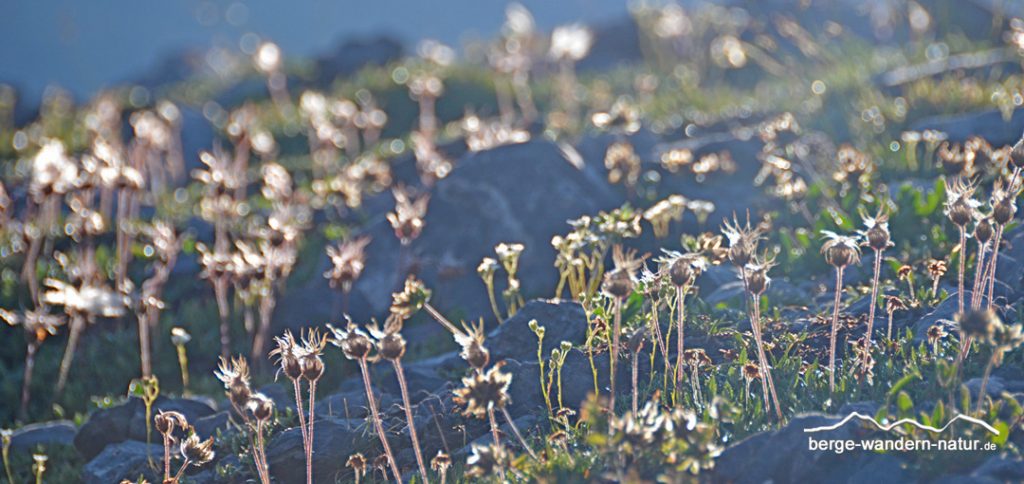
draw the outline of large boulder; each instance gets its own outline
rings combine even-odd
[[[76,432],[76,427],[71,421],[65,420],[56,420],[58,421],[43,422],[26,425],[14,431],[11,440],[11,450],[16,451],[29,452],[38,447],[49,448],[55,446],[69,446],[73,444]]]
[[[146,478],[150,482],[159,482],[158,473],[148,466],[150,456],[158,467],[162,465],[163,447],[160,445],[134,441],[127,441],[108,446],[98,455],[85,465],[82,470],[82,482],[86,484],[106,484],[119,482],[123,479],[127,479],[133,482],[141,476]]]
[[[620,202],[604,181],[570,163],[559,146],[552,142],[535,140],[527,143],[503,146],[469,154],[457,162],[455,171],[433,187],[423,233],[404,251],[381,213],[363,232],[373,238],[367,250],[366,269],[350,296],[349,312],[358,320],[386,315],[393,291],[400,290],[404,275],[403,267],[413,267],[434,294],[432,303],[443,312],[467,319],[493,319],[484,285],[475,271],[483,257],[494,256],[493,247],[501,242],[516,242],[525,244],[518,273],[524,293],[528,295],[552,294],[559,276],[553,264],[556,254],[550,244],[551,236],[569,231],[566,220],[616,207]],[[284,296],[277,313],[288,317],[285,325],[307,324],[337,319],[335,300],[339,297],[322,277],[313,278]],[[330,260],[321,254],[319,273],[327,269]],[[504,288],[503,277],[498,274],[499,291]]]
[[[893,456],[858,450],[838,452],[829,450],[809,450],[809,439],[832,442],[860,438],[866,432],[854,421],[833,430],[806,434],[805,429],[836,424],[840,421],[840,417],[815,414],[806,414],[794,417],[785,427],[753,435],[724,450],[717,460],[712,480],[717,481],[741,483],[784,482],[823,482],[832,480],[836,476],[846,476],[852,482],[907,482],[913,478],[901,461]]]

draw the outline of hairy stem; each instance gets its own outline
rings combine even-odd
[[[84,329],[86,322],[83,316],[79,314],[73,314],[70,320],[69,336],[63,357],[61,361],[58,378],[55,388],[55,398],[59,397],[65,388],[71,367],[80,337]]]
[[[610,386],[610,395],[609,412],[615,414],[616,390],[616,369],[619,352],[621,317],[621,300],[616,296],[613,301],[614,320],[612,330],[612,346],[610,356],[610,376],[609,380]]]
[[[864,354],[864,362],[865,366],[870,355],[871,343],[873,332],[873,326],[875,318],[875,314],[877,305],[877,296],[883,250],[875,250],[874,272],[873,273],[871,297],[870,303],[869,316],[867,323],[866,336],[866,350]]]
[[[960,244],[960,249],[958,269],[958,303],[959,313],[963,313],[965,305],[964,302],[964,277],[966,265],[966,228],[962,226],[959,228]]]
[[[372,389],[366,356],[358,360],[367,397],[367,402],[370,408],[374,426],[386,455],[396,482],[401,483],[401,474],[399,470],[390,446],[387,440],[377,406],[376,399]]]
[[[841,298],[844,267],[841,266],[836,268],[836,283],[834,299],[833,317],[831,325],[830,344],[829,386],[830,388],[830,395],[834,393],[835,385],[836,344]]]
[[[413,415],[411,408],[406,381],[400,360],[394,359],[392,362],[398,380],[403,402],[403,406],[407,419],[407,423],[414,452],[422,479],[424,483],[429,482],[418,438]]]
[[[314,445],[314,428],[315,416],[314,412],[315,404],[315,399],[317,380],[309,380],[309,403],[307,423],[307,436],[308,444],[306,447],[306,462],[307,484],[312,484],[312,457]]]

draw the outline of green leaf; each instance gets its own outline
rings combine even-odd
[[[904,391],[900,391],[897,397],[897,407],[901,414],[909,413],[913,408],[913,403],[911,398],[909,394]]]

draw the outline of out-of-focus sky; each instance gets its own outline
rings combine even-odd
[[[427,37],[457,46],[462,38],[489,38],[501,27],[507,2],[500,0],[172,0],[34,0],[6,2],[0,8],[0,82],[15,84],[29,104],[35,104],[46,86],[53,83],[71,90],[78,98],[87,97],[99,89],[133,80],[158,65],[160,60],[186,49],[216,46],[237,48],[241,35],[250,31],[279,43],[286,54],[311,55],[327,52],[344,39],[379,34],[388,34],[410,44]],[[627,15],[627,0],[522,0],[543,30],[572,21],[594,23]]]

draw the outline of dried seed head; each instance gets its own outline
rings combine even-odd
[[[215,454],[213,450],[214,439],[212,437],[204,441],[200,440],[197,434],[193,430],[189,436],[180,443],[180,453],[187,462],[194,466],[201,466],[206,464],[213,460]]]
[[[431,467],[435,472],[442,473],[447,471],[451,467],[452,461],[450,455],[439,450],[437,454],[431,461]]]
[[[734,214],[732,223],[726,222],[723,226],[722,231],[729,243],[728,258],[733,265],[739,268],[746,266],[755,255],[757,250],[757,246],[761,238],[761,232],[756,228],[751,227],[748,214],[748,219],[742,226]]]
[[[367,235],[345,242],[337,246],[328,246],[326,252],[332,263],[331,268],[322,275],[329,280],[330,287],[339,287],[344,291],[349,291],[354,283],[361,275],[365,267],[365,250],[371,239]]]
[[[947,265],[945,261],[934,259],[929,259],[927,262],[927,268],[929,275],[932,279],[938,279],[942,277],[947,271]]]
[[[830,231],[821,231],[826,237],[826,241],[823,245],[821,251],[825,258],[827,263],[837,268],[842,268],[852,264],[858,263],[861,255],[859,245],[856,239],[852,237],[840,235]]]
[[[635,276],[636,272],[642,264],[642,259],[637,258],[635,250],[624,250],[620,244],[613,247],[613,261],[615,265],[614,269],[606,274],[602,285],[602,289],[608,296],[621,299],[629,296],[632,292],[635,286]]]
[[[900,298],[896,296],[886,296],[886,309],[887,313],[893,313],[899,310],[906,310],[907,306],[904,301]]]
[[[742,370],[742,374],[745,380],[749,382],[750,381],[761,378],[760,366],[752,361],[749,361],[743,365]]]
[[[424,219],[429,201],[429,194],[425,194],[414,199],[409,190],[403,186],[399,186],[393,189],[393,193],[396,203],[395,212],[388,213],[387,217],[397,237],[404,246],[419,236],[425,224]]]
[[[1012,220],[1017,210],[1016,203],[1016,199],[1021,187],[1016,183],[1012,186],[1006,186],[1001,178],[995,181],[991,198],[992,212],[992,217],[998,225],[1003,226]]]
[[[996,203],[993,207],[992,217],[996,223],[1002,226],[1006,224],[1013,219],[1016,211],[1016,206],[1012,198],[1006,198]]]
[[[969,310],[963,313],[957,315],[957,323],[962,333],[980,340],[988,340],[1002,323],[995,311],[990,308],[989,309]]]
[[[933,344],[933,345],[946,336],[946,332],[944,328],[941,324],[934,324],[928,328],[927,333],[927,337],[929,344]]]
[[[759,258],[754,258],[746,266],[742,275],[745,279],[747,290],[753,295],[758,296],[764,293],[770,285],[771,279],[768,275],[769,270],[775,265],[774,259],[766,255]]]
[[[462,379],[463,387],[454,391],[456,403],[465,407],[462,413],[466,416],[474,416],[481,419],[487,418],[489,410],[503,408],[510,400],[508,389],[511,383],[512,375],[501,371],[503,365],[500,361],[485,372],[477,372],[470,376]]]
[[[263,422],[267,422],[273,416],[274,405],[273,401],[261,393],[254,393],[247,404],[247,408],[258,421]]]
[[[328,324],[328,328],[332,333],[334,337],[331,341],[334,345],[340,347],[346,358],[353,360],[360,360],[368,358],[373,348],[373,341],[360,329],[353,322],[349,321],[344,329],[338,329]]]
[[[974,234],[980,244],[985,244],[991,240],[994,234],[994,230],[991,217],[985,217],[978,221],[975,227]]]
[[[364,455],[360,453],[354,453],[347,458],[346,466],[352,468],[357,475],[364,475],[367,467],[367,461]]]
[[[897,275],[900,280],[906,280],[913,272],[912,266],[904,264],[906,265],[901,265],[897,271]]]
[[[864,220],[865,230],[858,232],[865,240],[867,245],[874,250],[881,251],[891,246],[890,234],[888,224],[888,216],[884,211],[884,205],[875,216],[869,216],[862,211],[861,215]]]
[[[249,370],[247,362],[244,357],[236,357],[229,360],[221,356],[219,365],[215,375],[224,385],[229,399],[234,406],[239,409],[244,408],[252,394],[250,386]]]
[[[306,354],[301,359],[302,377],[309,381],[317,381],[323,374],[325,367],[323,361],[318,355]]]
[[[973,198],[976,188],[973,183],[965,181],[963,178],[957,178],[953,183],[946,182],[946,192],[947,200],[945,204],[945,213],[950,220],[959,227],[963,228],[973,220],[977,207],[981,204]]]
[[[1024,139],[1021,139],[1014,145],[1010,153],[1010,160],[1015,167],[1020,168],[1024,168]]]
[[[278,364],[281,372],[285,374],[288,379],[295,380],[302,376],[301,351],[301,347],[297,344],[293,335],[290,331],[286,331],[283,336],[273,338],[278,346],[270,352],[270,356],[276,356],[278,359]]]
[[[300,365],[302,369],[302,376],[309,381],[316,381],[322,376],[324,369],[324,365],[320,356],[328,340],[327,335],[322,333],[318,329],[314,328],[307,331],[302,341],[302,348],[300,354]]]
[[[173,432],[175,428],[179,428],[184,431],[190,427],[186,417],[179,412],[173,411],[160,411],[154,418],[154,425],[158,432],[168,437]]]
[[[462,349],[460,355],[471,367],[478,370],[482,370],[489,362],[489,352],[484,345],[485,337],[483,321],[482,318],[477,325],[463,323],[464,331],[453,336]]]
[[[381,357],[392,361],[401,359],[406,350],[406,343],[401,334],[397,333],[388,333],[378,340],[378,351]]]
[[[467,467],[465,473],[467,478],[474,479],[480,479],[499,474],[506,464],[508,456],[504,448],[498,445],[481,446],[474,444],[472,446],[472,453],[466,461]]]
[[[669,277],[673,285],[677,287],[682,287],[692,283],[696,276],[696,273],[691,263],[686,257],[680,256],[673,261],[669,267]]]

